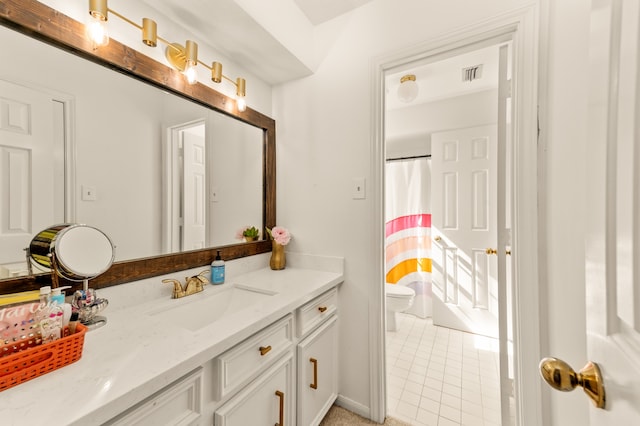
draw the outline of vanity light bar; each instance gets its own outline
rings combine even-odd
[[[142,26],[108,7],[107,0],[89,0],[89,13],[91,17],[91,22],[87,24],[87,34],[96,47],[108,44],[108,36],[106,25],[109,12],[125,22],[137,28],[142,31],[142,42],[149,47],[156,47],[158,40],[166,45],[165,55],[169,63],[176,69],[184,73],[190,85],[196,83],[197,79],[195,67],[199,64],[210,70],[211,74],[211,80],[216,83],[221,83],[224,78],[236,87],[236,101],[237,109],[242,112],[246,110],[246,79],[239,77],[234,81],[222,73],[222,64],[214,61],[210,67],[198,59],[197,54],[198,47],[196,42],[187,39],[185,46],[167,41],[157,34],[157,23],[149,18],[143,18]]]

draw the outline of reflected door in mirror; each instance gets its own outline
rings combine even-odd
[[[26,270],[25,250],[35,232],[53,223],[64,221],[64,197],[63,193],[64,167],[64,157],[56,153],[65,152],[60,149],[64,142],[59,130],[63,117],[63,111],[60,104],[53,101],[50,95],[37,90],[0,80],[0,197],[2,204],[0,211],[0,279]]]

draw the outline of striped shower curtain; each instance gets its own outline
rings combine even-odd
[[[423,318],[430,317],[432,312],[431,283],[431,229],[430,158],[387,161],[386,166],[386,199],[385,203],[386,239],[385,245],[386,269],[386,283],[404,285],[414,289],[416,296],[414,303],[408,312]]]

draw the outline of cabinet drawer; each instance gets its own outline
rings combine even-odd
[[[151,426],[166,425],[177,425],[186,426],[199,424],[202,410],[202,369],[200,368],[167,387],[136,406],[126,411],[116,418],[106,423],[106,425],[115,426],[147,425]]]
[[[297,337],[300,338],[304,336],[332,314],[337,311],[337,289],[335,288],[323,294],[299,308],[296,312],[297,318]]]
[[[293,343],[292,314],[287,316],[262,330],[214,359],[213,365],[214,371],[214,399],[220,400],[251,380],[291,348]]]

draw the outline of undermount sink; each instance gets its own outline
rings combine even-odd
[[[192,331],[196,331],[211,324],[217,320],[244,310],[258,303],[268,300],[274,293],[267,293],[251,289],[234,286],[220,291],[213,291],[206,286],[204,292],[198,293],[179,299],[172,300],[168,303],[163,303],[161,307],[157,307],[146,313],[152,316],[161,316],[172,324]]]

